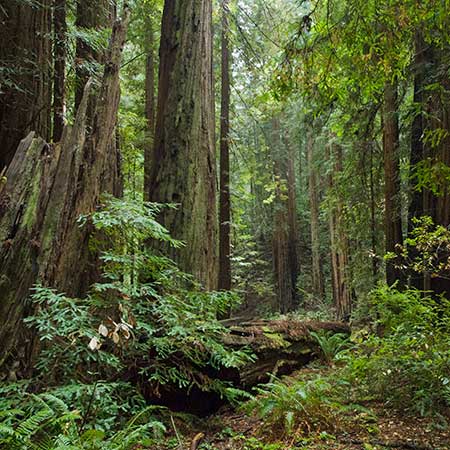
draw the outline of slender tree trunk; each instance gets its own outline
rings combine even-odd
[[[187,245],[180,249],[164,249],[165,253],[177,261],[181,269],[191,273],[209,289],[216,289],[218,272],[217,255],[217,231],[215,169],[214,106],[212,58],[212,5],[210,0],[166,0],[163,14],[160,53],[160,68],[154,158],[150,183],[151,200],[164,203],[174,203],[179,205],[177,210],[165,210],[160,218],[175,238],[183,240]]]
[[[24,376],[30,365],[30,357],[34,347],[33,334],[23,326],[23,318],[32,312],[28,299],[32,286],[37,283],[52,287],[73,296],[83,296],[94,281],[98,280],[100,261],[90,252],[88,244],[91,229],[87,226],[80,229],[78,221],[79,215],[92,213],[98,206],[101,193],[106,192],[116,195],[121,194],[121,182],[118,164],[120,159],[115,144],[115,128],[120,95],[119,84],[119,71],[129,15],[126,10],[124,20],[115,23],[108,58],[108,69],[105,73],[99,95],[93,127],[87,124],[91,82],[87,83],[73,126],[64,130],[62,141],[51,146],[33,132],[21,142],[6,173],[7,182],[0,194],[0,306],[0,367],[12,361],[21,361],[20,370]],[[87,134],[86,129],[93,129],[91,135]]]
[[[279,309],[283,314],[293,310],[296,305],[297,256],[296,248],[297,246],[296,223],[295,198],[295,186],[293,162],[289,161],[288,148],[283,146],[281,137],[280,120],[278,116],[272,119],[272,152],[274,164],[275,198],[273,205],[273,231],[272,244],[274,273],[275,277],[276,295]]]
[[[296,172],[295,168],[296,158],[295,150],[287,136],[285,140],[287,149],[287,174],[288,202],[288,236],[289,258],[289,265],[293,295],[293,300],[295,307],[299,302],[299,298],[297,292],[297,281],[299,274],[298,234],[297,211],[296,186]],[[287,132],[285,132],[286,137]]]
[[[370,174],[369,178],[370,186],[370,206],[371,228],[372,266],[372,273],[374,280],[377,278],[378,271],[377,250],[377,229],[376,214],[375,193],[374,174],[374,170],[373,155],[374,151],[372,143],[369,142],[367,145],[369,146],[370,162]]]
[[[220,188],[219,211],[219,290],[231,290],[231,243],[230,238],[231,222],[230,177],[229,135],[230,93],[230,63],[228,10],[229,6],[229,0],[222,0],[222,47],[221,52],[222,60],[221,71],[222,75],[221,86],[221,106],[220,129]]]
[[[309,199],[311,219],[310,221],[311,237],[312,263],[312,281],[313,293],[316,299],[323,299],[325,291],[324,285],[322,259],[320,249],[319,218],[319,197],[317,177],[317,172],[314,159],[313,150],[314,146],[313,133],[311,129],[308,131],[307,142],[307,155],[309,175]]]
[[[155,58],[154,39],[152,18],[149,16],[147,23],[148,30],[146,66],[145,85],[145,114],[147,122],[146,139],[144,150],[144,200],[149,202],[150,196],[150,182],[152,166],[152,159],[154,142],[155,122]]]
[[[348,253],[349,245],[343,222],[343,208],[342,201],[338,198],[333,204],[330,209],[329,218],[331,249],[331,266],[332,276],[333,302],[336,310],[337,318],[341,320],[349,320],[352,309],[352,300],[351,289],[349,284],[350,278],[348,272],[349,261]],[[343,170],[342,153],[342,148],[338,145],[332,143],[332,152],[329,151],[329,156],[333,162],[333,169],[329,176],[329,187],[331,192],[335,189],[336,179]]]
[[[396,253],[397,249],[397,245],[402,245],[403,241],[402,236],[401,211],[399,202],[400,186],[399,161],[399,126],[397,104],[397,86],[395,82],[386,82],[384,96],[383,129],[384,164],[385,178],[385,246],[386,252],[392,253]],[[402,278],[400,270],[396,268],[394,262],[388,261],[386,267],[386,280],[389,285]]]
[[[50,37],[51,29],[51,0],[42,0],[35,4],[19,0],[2,1],[0,8],[0,64],[4,78],[1,83],[0,96],[0,171],[10,163],[20,142],[32,129],[45,139],[49,139],[51,130],[51,41]]]
[[[53,86],[53,142],[60,142],[64,127],[64,122],[66,103],[65,90],[66,92],[66,73],[65,75],[66,65],[67,27],[66,20],[66,0],[54,0],[53,18],[54,38],[54,63]]]

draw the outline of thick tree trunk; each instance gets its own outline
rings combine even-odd
[[[119,158],[115,146],[115,134],[116,118],[119,101],[119,71],[128,20],[126,13],[126,20],[115,23],[108,59],[98,102],[91,136],[86,133],[88,100],[91,83],[87,84],[73,127],[64,131],[62,141],[51,146],[33,132],[22,141],[6,173],[7,182],[0,195],[0,366],[11,360],[23,361],[22,371],[26,371],[33,346],[33,336],[23,325],[22,319],[32,311],[27,300],[33,285],[37,283],[56,288],[73,296],[83,295],[98,275],[98,261],[88,250],[89,227],[80,228],[77,220],[81,214],[89,214],[98,207],[100,194],[104,192],[120,194]]]
[[[160,219],[175,238],[185,241],[186,246],[180,249],[164,248],[164,253],[177,261],[182,270],[191,273],[209,289],[217,288],[218,265],[217,256],[217,231],[215,169],[214,107],[212,57],[212,6],[210,0],[166,0],[163,15],[160,54],[160,68],[154,158],[150,185],[151,201],[179,204],[178,209],[164,210]]]
[[[312,262],[312,282],[313,294],[316,299],[323,300],[325,291],[323,273],[322,259],[320,249],[319,218],[319,197],[317,177],[317,170],[315,164],[313,151],[314,145],[312,130],[309,130],[307,138],[307,155],[309,175],[309,199],[311,219],[310,218],[311,240]]]
[[[221,54],[222,58],[221,73],[221,106],[220,129],[220,187],[219,210],[219,282],[218,286],[220,290],[231,290],[231,243],[230,239],[231,223],[230,178],[229,132],[230,98],[230,63],[228,10],[229,6],[229,0],[222,0],[222,33]]]
[[[332,276],[333,302],[336,310],[337,318],[341,320],[349,320],[352,309],[352,301],[351,288],[349,284],[350,278],[348,272],[349,267],[348,258],[348,240],[343,222],[343,206],[341,200],[339,199],[330,207],[329,217],[331,249],[331,266]],[[343,171],[342,154],[342,148],[336,144],[332,144],[332,151],[330,156],[333,162],[333,171],[329,176],[329,186],[332,191],[336,185],[335,178]]]
[[[51,26],[51,0],[42,0],[36,4],[19,0],[2,1],[0,8],[0,66],[2,66],[2,75],[0,97],[0,171],[10,163],[20,142],[31,130],[36,130],[44,139],[49,139],[51,130],[51,44],[50,40]]]
[[[402,245],[403,241],[402,234],[401,211],[399,199],[400,191],[399,157],[398,153],[399,149],[399,125],[397,103],[397,86],[395,82],[386,82],[384,94],[383,127],[384,168],[385,174],[385,249],[387,253],[397,253],[397,245]],[[386,267],[386,281],[390,285],[403,278],[400,270],[396,268],[395,264],[392,260],[387,262]]]
[[[66,17],[66,0],[54,0],[53,18],[54,38],[54,63],[53,86],[53,131],[52,138],[53,142],[58,142],[61,140],[64,127],[64,122],[66,103],[65,93],[66,89],[66,73],[65,75],[66,63],[67,30]]]
[[[155,119],[155,58],[154,39],[152,18],[150,16],[147,21],[148,31],[145,82],[145,114],[147,122],[146,139],[144,150],[144,200],[149,202],[150,196],[150,184],[152,165],[153,164],[152,159],[154,143]]]

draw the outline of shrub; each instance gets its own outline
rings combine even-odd
[[[181,272],[173,262],[150,251],[145,243],[153,239],[175,246],[180,246],[155,219],[162,206],[130,200],[123,200],[107,197],[102,210],[82,219],[81,224],[90,221],[99,233],[92,246],[94,250],[101,253],[104,264],[104,280],[94,285],[89,296],[83,299],[74,299],[38,285],[31,300],[38,306],[36,315],[27,319],[28,324],[36,328],[44,345],[38,367],[41,376],[56,383],[73,379],[87,383],[95,377],[104,379],[113,376],[117,378],[122,371],[133,372],[157,388],[159,384],[171,383],[186,388],[196,385],[203,389],[226,390],[224,386],[209,378],[201,369],[206,367],[237,367],[249,358],[248,353],[229,349],[221,342],[226,330],[216,318],[238,300],[233,294],[221,292],[206,293],[192,281],[191,277]]]

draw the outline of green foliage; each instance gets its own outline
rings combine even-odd
[[[340,352],[349,347],[350,343],[347,335],[340,333],[334,333],[330,331],[328,332],[324,331],[319,333],[311,332],[311,334],[317,341],[320,347],[324,360],[329,364],[331,364],[333,360]]]
[[[291,380],[285,379],[281,380],[273,377],[273,381],[256,389],[257,396],[245,405],[246,410],[255,412],[271,430],[272,435],[280,432],[289,435],[299,435],[317,430],[323,430],[334,431],[339,421],[338,412],[342,409],[342,405],[338,402],[338,393],[342,386],[338,386],[335,381],[320,376],[307,380]]]
[[[180,246],[155,219],[162,206],[138,201],[105,198],[103,209],[81,220],[81,226],[90,220],[98,233],[92,249],[101,252],[104,263],[104,281],[93,286],[91,294],[86,299],[73,299],[45,288],[37,287],[32,299],[38,307],[38,313],[26,321],[39,332],[44,347],[38,367],[41,376],[56,382],[72,379],[86,381],[94,376],[103,378],[115,375],[126,367],[134,367],[135,377],[142,377],[156,389],[161,384],[170,384],[185,388],[195,385],[207,390],[218,390],[226,395],[226,386],[202,373],[202,368],[237,367],[250,358],[246,352],[228,349],[221,340],[227,331],[216,318],[237,302],[236,296],[230,293],[218,292],[206,293],[193,283],[191,277],[179,271],[173,262],[150,251],[147,244],[151,240],[161,241],[173,246]]]
[[[437,300],[427,297],[415,290],[401,292],[385,286],[381,286],[373,292],[369,300],[368,311],[369,316],[377,325],[380,336],[371,335],[356,346],[357,350],[340,357],[347,365],[344,376],[358,387],[363,394],[374,397],[389,406],[424,415],[438,413],[450,407],[450,326],[450,302],[443,298]]]
[[[3,408],[0,417],[0,449],[11,450],[128,450],[134,449],[136,444],[150,442],[153,437],[165,431],[164,424],[154,417],[155,407],[149,407],[144,409],[125,424],[122,429],[107,436],[102,430],[93,428],[86,430],[86,422],[79,410],[72,409],[60,398],[50,393],[43,393],[38,395],[33,394],[16,399],[17,403],[15,408]]]
[[[394,261],[402,268],[407,268],[423,276],[425,275],[432,278],[440,278],[447,279],[450,271],[450,231],[447,227],[440,225],[436,225],[431,217],[425,216],[418,218],[413,218],[414,227],[407,237],[404,241],[403,246],[400,246],[397,257]]]

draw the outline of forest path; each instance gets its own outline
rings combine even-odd
[[[168,438],[165,445],[160,446],[157,450],[285,450],[292,449],[325,450],[385,450],[389,449],[412,450],[450,450],[450,428],[443,417],[440,424],[437,419],[417,417],[388,409],[382,404],[368,401],[363,403],[364,408],[347,411],[344,416],[337,418],[334,431],[320,431],[285,433],[279,429],[272,428],[255,415],[247,412],[242,408],[236,408],[225,406],[215,414],[188,424],[183,417],[173,423],[172,438]],[[291,375],[293,379],[304,377],[305,373],[325,370],[330,374],[330,369],[314,369],[304,368]]]
[[[344,429],[338,429],[334,434],[320,433],[312,433],[306,436],[299,435],[277,439],[273,431],[269,429],[258,419],[241,412],[230,409],[210,418],[207,425],[203,447],[198,448],[221,450],[282,450],[286,449],[331,450],[380,450],[394,448],[416,450],[450,450],[450,431],[439,430],[431,419],[403,416],[399,413],[385,410],[379,405],[371,405],[371,409],[376,413],[376,421],[368,423],[364,430],[358,424],[353,431],[350,424]]]

